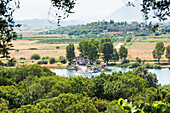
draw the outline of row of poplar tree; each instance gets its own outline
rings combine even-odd
[[[90,60],[90,62],[93,62],[100,58],[101,58],[105,61],[104,62],[108,63],[110,61],[108,60],[113,60],[115,62],[119,60],[119,58],[122,59],[126,59],[128,52],[127,48],[123,45],[122,44],[118,52],[117,51],[114,47],[113,44],[113,40],[112,42],[111,38],[101,38],[100,41],[93,38],[89,40],[84,40],[80,42],[77,49],[80,51],[80,56],[86,58]],[[74,44],[69,44],[66,48],[66,56],[68,60],[70,65],[71,65],[73,61],[75,58],[75,51],[74,51],[75,49]]]

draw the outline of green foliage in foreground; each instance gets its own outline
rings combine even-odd
[[[50,69],[46,67],[42,67],[37,64],[32,65],[19,67],[12,69],[0,67],[0,108],[1,112],[11,113],[45,113],[81,113],[81,112],[88,113],[125,113],[125,112],[116,101],[120,98],[125,98],[133,102],[134,105],[139,106],[138,101],[146,102],[151,104],[156,101],[161,101],[169,104],[170,94],[170,85],[159,87],[156,80],[156,76],[148,73],[146,69],[137,69],[125,73],[119,72],[114,72],[108,75],[104,73],[91,79],[86,77],[79,76],[75,77],[61,77],[54,74]]]
[[[71,94],[67,93],[69,94],[62,94],[57,97],[56,97],[49,99],[44,100],[40,102],[35,105],[29,105],[23,106],[15,111],[18,113],[20,113],[27,112],[25,113],[32,112],[45,112],[62,113],[83,113],[81,112],[89,113],[87,112],[93,113],[97,113],[98,111],[95,107],[95,106],[92,101],[89,97],[84,97],[83,95],[77,94]]]
[[[128,101],[123,99],[119,99],[118,102],[120,106],[121,104],[122,109],[126,110],[127,112],[128,113],[170,113],[170,104],[167,104],[160,101],[157,101],[152,104],[146,103],[139,103],[141,104],[137,107],[132,105],[132,102],[128,102]]]

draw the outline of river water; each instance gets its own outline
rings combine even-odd
[[[101,72],[95,73],[79,73],[74,70],[60,69],[52,69],[51,67],[51,71],[55,72],[56,74],[56,75],[69,77],[70,76],[78,76],[78,75],[86,77],[90,77],[100,75]],[[157,75],[158,83],[161,83],[161,85],[165,85],[170,84],[170,70],[168,69],[148,69],[149,72],[154,73]],[[112,74],[111,73],[116,71],[119,72],[119,71],[126,72],[130,70],[134,70],[132,69],[127,68],[115,67],[107,67],[113,70],[112,71],[106,72],[104,73],[108,74]]]

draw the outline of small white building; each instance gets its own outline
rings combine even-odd
[[[86,59],[86,58],[79,56],[78,56],[74,59],[76,59],[76,65],[85,65],[89,63]]]

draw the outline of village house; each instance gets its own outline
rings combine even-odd
[[[89,61],[85,58],[81,56],[78,56],[74,59],[76,59],[75,63],[77,64],[75,65],[84,65],[89,64]]]

